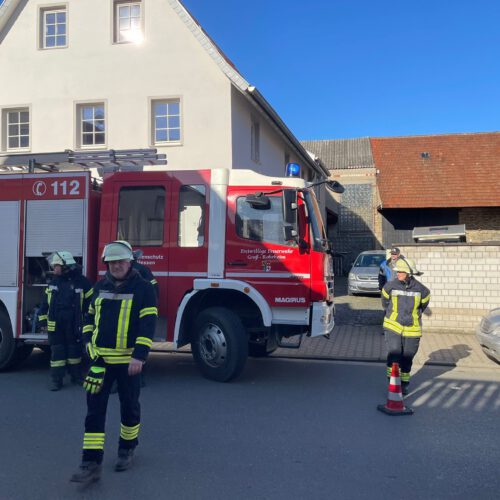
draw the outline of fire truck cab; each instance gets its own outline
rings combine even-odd
[[[116,239],[125,240],[142,253],[140,262],[150,267],[159,284],[159,319],[155,342],[172,342],[175,349],[190,344],[193,356],[203,375],[213,380],[229,381],[241,372],[248,356],[266,356],[291,337],[327,335],[334,326],[333,281],[330,251],[313,189],[302,179],[295,177],[273,178],[247,170],[208,169],[172,171],[116,171],[105,175],[101,186],[94,185],[88,172],[44,173],[0,176],[0,230],[6,245],[0,251],[0,369],[15,365],[29,354],[34,345],[42,345],[47,338],[36,330],[35,311],[41,300],[49,269],[44,256],[56,250],[70,250],[91,280],[99,279],[107,272],[99,257],[105,244]]]

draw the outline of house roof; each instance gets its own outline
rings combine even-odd
[[[231,61],[204,30],[200,24],[180,0],[168,0],[169,6],[173,9],[209,55],[237,89],[244,94],[246,98],[262,112],[272,126],[284,139],[302,160],[306,164],[315,172],[321,176],[328,176],[328,171],[320,161],[316,161],[306,150],[259,91],[244,78]],[[21,8],[24,0],[6,0],[0,6],[0,32],[12,16],[18,6]]]
[[[374,166],[373,158],[371,149],[370,138],[326,140],[320,140],[302,141],[302,145],[308,150],[317,155],[323,162],[329,170],[342,169],[349,169],[368,168]]]
[[[500,131],[490,133],[474,133],[383,138],[370,138],[375,167],[379,170],[377,182],[383,208],[483,207],[492,206],[500,206]]]

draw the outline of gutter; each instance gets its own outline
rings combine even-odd
[[[322,163],[320,159],[308,152],[296,138],[287,126],[268,102],[255,86],[248,86],[246,92],[265,113],[279,130],[300,156],[315,172],[327,178],[329,177],[330,173],[326,166]]]

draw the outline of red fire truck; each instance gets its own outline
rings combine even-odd
[[[0,370],[13,367],[27,357],[35,346],[44,347],[46,336],[36,330],[36,311],[42,299],[49,271],[45,256],[56,250],[69,250],[81,264],[86,275],[93,281],[106,272],[99,258],[105,244],[115,239],[126,240],[142,252],[141,262],[150,267],[160,285],[159,319],[155,342],[172,342],[175,349],[190,344],[194,358],[204,376],[225,382],[239,375],[249,355],[265,356],[294,336],[329,334],[334,325],[333,282],[330,252],[314,190],[300,177],[271,178],[248,170],[213,169],[209,170],[143,171],[140,160],[118,161],[114,151],[111,160],[103,161],[101,151],[96,158],[87,153],[87,162],[69,157],[70,171],[63,161],[41,164],[32,161],[30,172],[9,167],[0,178]],[[89,168],[98,166],[106,169],[101,184],[92,179]],[[131,163],[141,167],[139,172]]]

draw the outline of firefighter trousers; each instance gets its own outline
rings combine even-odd
[[[49,332],[49,343],[51,350],[51,358],[50,363],[52,379],[58,382],[62,382],[67,369],[71,376],[72,380],[77,381],[81,378],[81,344],[76,334],[77,330],[74,319],[73,310],[67,314],[65,313],[59,315],[56,322],[56,332]]]
[[[414,357],[419,349],[420,337],[406,337],[386,329],[384,329],[385,338],[387,349],[387,375],[390,376],[392,365],[395,361],[400,366],[401,380],[402,383],[409,383],[410,379],[410,374]]]
[[[111,388],[115,379],[117,383],[121,414],[121,423],[118,449],[134,449],[138,444],[138,437],[140,426],[140,406],[139,399],[141,382],[140,375],[128,376],[128,364],[106,364],[106,371],[102,390],[97,394],[87,393],[87,415],[85,421],[85,431],[83,443],[83,461],[93,461],[101,463],[103,458],[104,450],[106,412]]]

